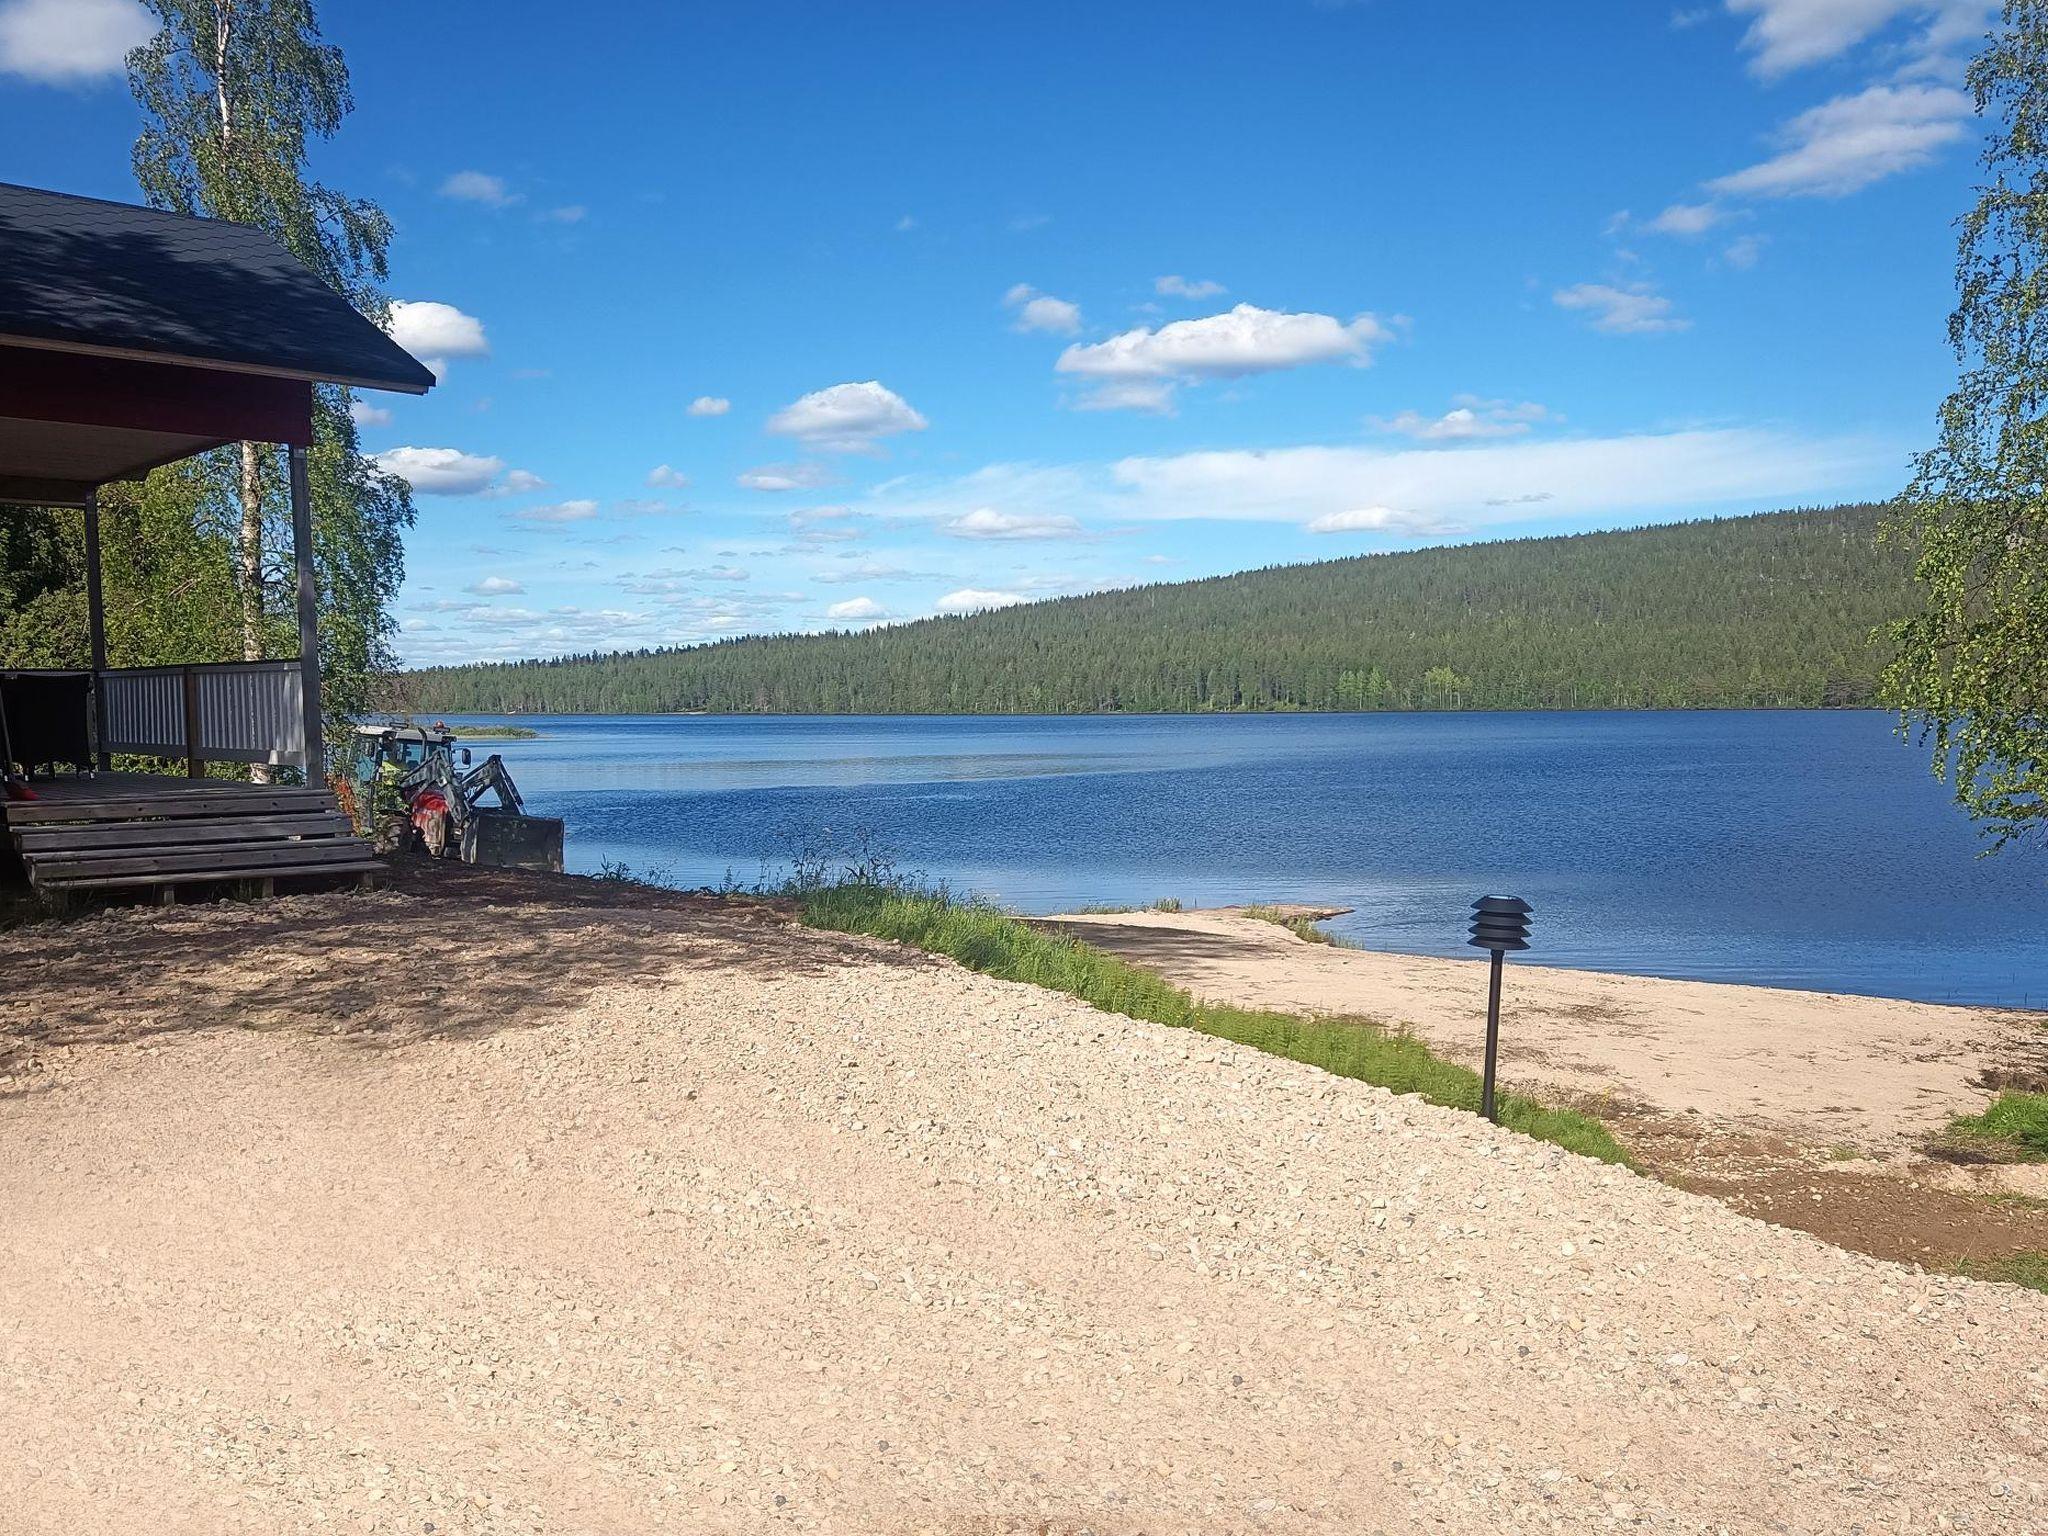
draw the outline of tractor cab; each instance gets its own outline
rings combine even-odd
[[[453,857],[467,863],[562,871],[563,825],[561,819],[530,816],[500,754],[493,754],[474,767],[472,753],[444,723],[431,726],[368,724],[357,727],[369,768],[369,796],[378,824],[390,830],[390,841],[399,848],[418,847],[431,857]],[[497,806],[481,804],[484,794],[495,794]]]

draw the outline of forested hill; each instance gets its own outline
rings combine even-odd
[[[1591,534],[1380,554],[1048,601],[965,617],[934,619],[857,633],[749,638],[685,648],[419,670],[404,678],[402,703],[423,712],[1079,713],[1450,708],[1628,708],[1858,705],[1871,703],[1880,657],[1869,636],[1910,605],[1905,559],[1875,544],[1881,509],[1851,505]]]

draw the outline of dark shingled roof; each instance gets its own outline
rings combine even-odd
[[[0,340],[102,354],[202,365],[414,393],[431,388],[433,375],[263,231],[242,225],[0,183]]]

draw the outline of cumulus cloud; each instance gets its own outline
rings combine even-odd
[[[439,189],[441,195],[448,198],[498,208],[510,206],[522,200],[521,195],[513,192],[502,177],[476,170],[462,170],[449,175],[442,183]]]
[[[1528,433],[1534,425],[1555,419],[1555,414],[1541,404],[1463,395],[1454,398],[1453,409],[1433,418],[1412,410],[1403,411],[1390,418],[1369,418],[1369,424],[1381,430],[1425,441],[1462,441],[1519,436]]]
[[[848,622],[870,622],[888,617],[888,611],[878,602],[868,596],[860,596],[828,605],[825,616],[830,620]]]
[[[645,478],[645,484],[651,488],[682,489],[690,484],[688,476],[666,463],[662,463],[649,471]]]
[[[473,595],[484,597],[521,594],[525,591],[523,584],[514,579],[494,575],[485,577],[464,589]]]
[[[1025,540],[1071,538],[1083,533],[1082,523],[1070,515],[1050,513],[1014,513],[981,506],[942,524],[943,531],[954,537],[990,540]]]
[[[519,510],[511,515],[515,521],[533,525],[559,525],[588,521],[598,516],[599,504],[595,499],[578,498]]]
[[[13,0],[0,6],[0,72],[49,83],[75,83],[122,73],[128,51],[149,42],[158,30],[156,18],[136,0]]]
[[[1016,605],[1028,601],[1024,594],[1012,591],[966,588],[962,588],[941,596],[933,607],[938,615],[961,615]]]
[[[723,397],[705,395],[694,398],[685,410],[688,416],[701,418],[725,416],[731,410],[731,401]]]
[[[766,425],[769,432],[798,439],[814,449],[832,452],[874,452],[879,438],[926,429],[928,421],[897,394],[877,381],[870,381],[839,384],[808,393],[770,417]]]
[[[1362,315],[1349,322],[1317,313],[1283,313],[1241,303],[1223,314],[1168,323],[1155,330],[1141,327],[1093,344],[1076,344],[1065,349],[1056,365],[1059,372],[1097,379],[1180,379],[1233,377],[1324,362],[1369,362],[1370,347],[1392,334],[1375,316]]]
[[[524,469],[513,469],[508,472],[495,488],[497,492],[508,495],[526,493],[546,488],[547,482],[540,476]]]
[[[496,456],[472,455],[453,448],[402,446],[372,456],[372,461],[384,472],[405,480],[415,491],[425,494],[456,496],[477,495],[491,490],[506,467]]]
[[[349,410],[350,418],[357,427],[387,426],[393,421],[393,414],[390,409],[375,405],[359,397],[350,399]]]
[[[742,472],[735,479],[744,488],[766,492],[779,493],[815,488],[827,483],[830,477],[821,465],[803,463],[762,465]]]
[[[394,341],[440,378],[446,375],[449,360],[488,356],[490,347],[481,321],[451,305],[434,301],[396,301],[390,305],[386,328]]]
[[[1157,277],[1154,284],[1155,292],[1163,296],[1177,297],[1192,300],[1199,300],[1218,296],[1226,291],[1225,286],[1212,280],[1192,280],[1176,274]]]
[[[1584,283],[1555,291],[1553,301],[1561,308],[1586,313],[1593,328],[1612,334],[1656,334],[1686,329],[1691,322],[1675,314],[1672,300],[1641,284],[1624,288],[1606,284]]]
[[[1004,295],[1003,304],[1014,312],[1013,328],[1020,332],[1039,332],[1072,335],[1081,329],[1082,317],[1078,304],[1042,293],[1028,284],[1018,283]]]
[[[1943,84],[1874,85],[1852,95],[1840,96],[1797,115],[1779,131],[1780,152],[1767,160],[1707,183],[1710,190],[1726,195],[1777,198],[1795,196],[1842,197],[1886,177],[1926,165],[1940,149],[1962,138],[1972,109],[1968,95]]]

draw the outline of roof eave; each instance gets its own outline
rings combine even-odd
[[[99,345],[0,332],[0,345],[4,345],[146,363],[164,363],[252,375],[291,379],[422,396],[437,383],[431,372],[421,365],[423,379],[402,381],[261,365],[186,354]]]

